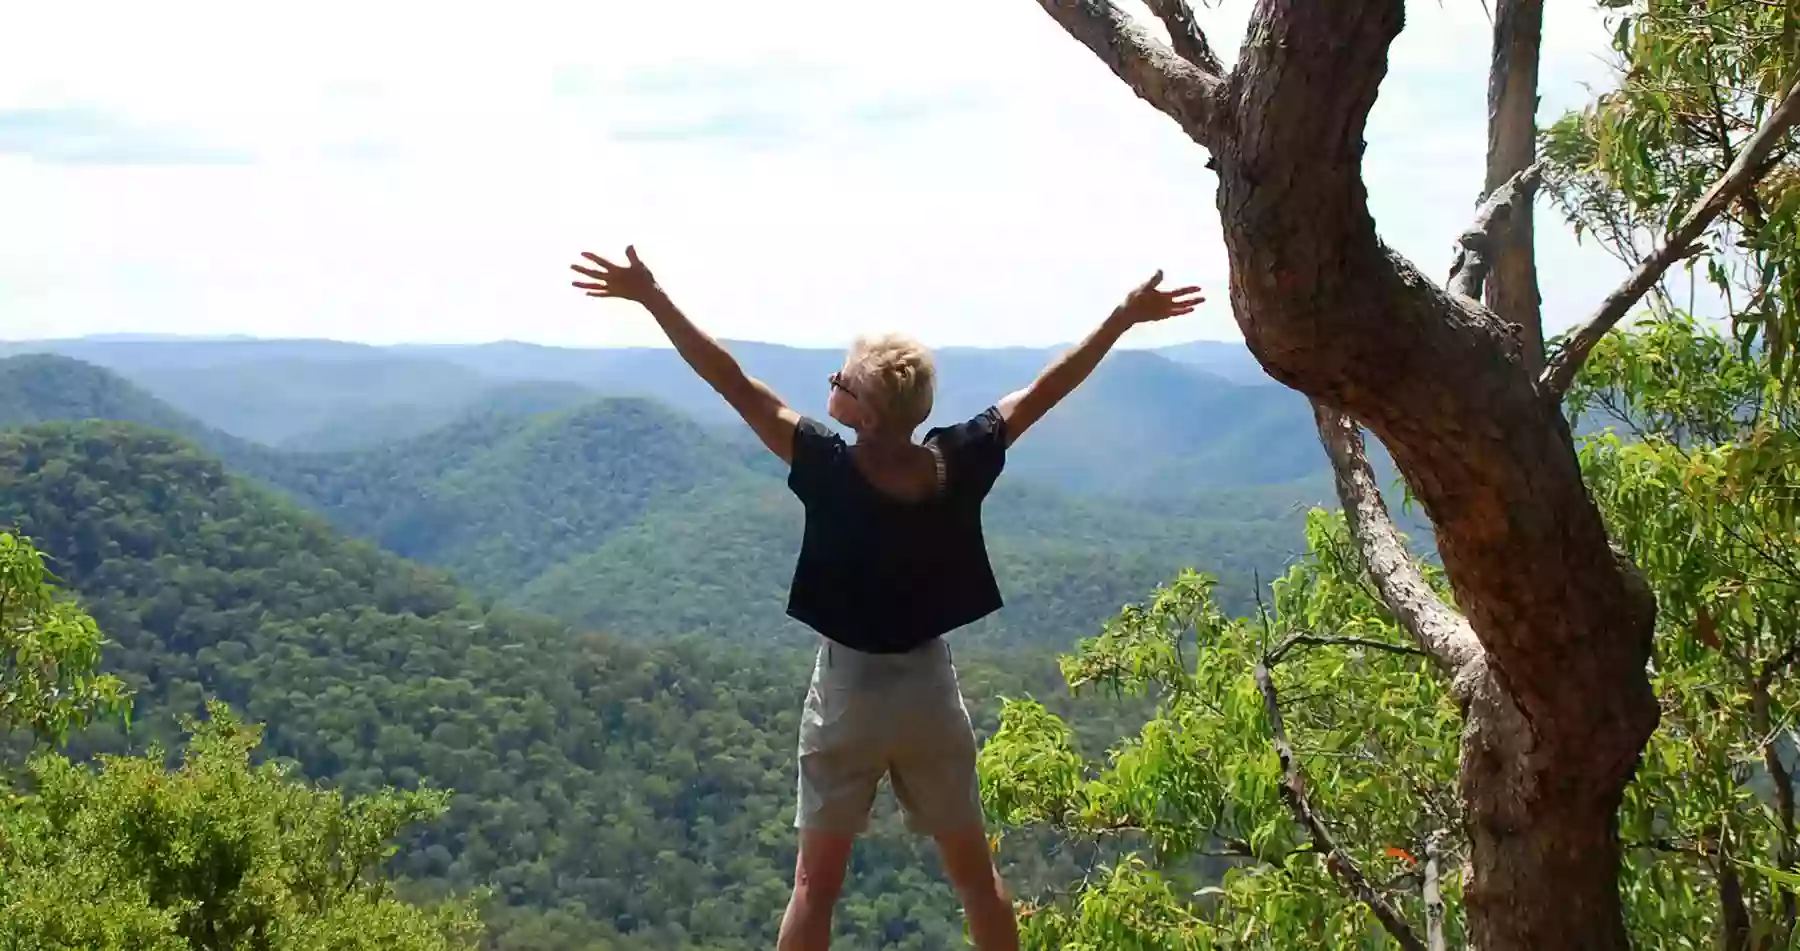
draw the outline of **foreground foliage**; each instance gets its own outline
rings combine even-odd
[[[1618,87],[1598,97],[1590,107],[1561,117],[1542,137],[1553,190],[1579,236],[1587,236],[1633,268],[1650,256],[1658,238],[1676,225],[1733,166],[1800,77],[1800,12],[1792,3],[1725,0],[1602,0],[1601,7],[1616,11],[1613,50],[1621,66]],[[1750,183],[1741,199],[1726,204],[1718,224],[1685,252],[1688,272],[1721,297],[1740,345],[1762,347],[1773,374],[1791,384],[1800,374],[1790,356],[1795,344],[1794,314],[1800,311],[1800,150],[1791,131],[1771,151],[1762,174]],[[1660,311],[1693,304],[1659,285],[1649,299]]]
[[[1144,607],[1128,609],[1063,665],[1069,684],[1148,692],[1160,699],[1157,716],[1102,763],[1075,754],[1066,723],[1031,700],[1010,701],[983,756],[988,807],[1008,828],[1050,826],[1075,839],[1126,836],[1136,851],[1116,866],[1094,870],[1072,893],[1035,899],[1025,932],[1037,948],[1388,947],[1390,912],[1417,934],[1430,934],[1441,920],[1445,941],[1458,942],[1461,833],[1456,797],[1458,714],[1440,674],[1412,650],[1367,584],[1339,518],[1313,513],[1309,557],[1273,586],[1273,609],[1262,617],[1228,620],[1211,600],[1204,577],[1184,575]],[[1663,714],[1621,811],[1627,924],[1640,948],[1788,948],[1796,923],[1796,722],[1800,720],[1800,618],[1800,553],[1800,420],[1770,361],[1677,314],[1604,341],[1571,394],[1571,407],[1603,426],[1582,448],[1584,470],[1614,534],[1645,572],[1661,607],[1654,674]],[[1212,855],[1234,862],[1217,885],[1194,872],[1194,858]],[[1295,773],[1283,770],[1283,744],[1292,746]]]
[[[58,592],[41,554],[30,541],[9,532],[0,532],[0,736],[13,729],[26,729],[42,740],[60,739],[100,715],[123,712],[128,705],[123,685],[115,676],[96,674],[103,637],[93,619],[71,599]]]
[[[1095,870],[1073,894],[1030,903],[1023,932],[1033,948],[1154,949],[1390,946],[1368,906],[1342,897],[1343,868],[1400,911],[1423,919],[1423,857],[1445,872],[1457,848],[1455,782],[1459,715],[1429,661],[1410,648],[1356,572],[1342,519],[1315,511],[1309,521],[1310,555],[1273,585],[1274,603],[1262,617],[1229,619],[1217,608],[1207,577],[1186,573],[1142,607],[1129,608],[1063,664],[1070,685],[1149,693],[1161,699],[1157,716],[1100,763],[1076,754],[1068,725],[1033,700],[1009,701],[999,730],[983,750],[984,794],[994,819],[1010,829],[1045,824],[1077,839],[1127,835],[1138,851],[1116,867]],[[1300,802],[1329,823],[1327,839],[1296,819]],[[1455,881],[1445,875],[1444,899],[1455,906]],[[1281,711],[1280,743],[1269,713]],[[1283,745],[1291,749],[1293,773],[1283,762]]]
[[[222,706],[214,704],[209,722],[188,724],[193,733],[180,769],[167,771],[161,749],[136,757],[103,757],[97,768],[49,752],[31,761],[32,794],[15,798],[0,810],[0,944],[10,948],[124,951],[261,947],[291,951],[443,951],[476,948],[480,929],[473,907],[450,902],[427,910],[402,902],[376,872],[401,828],[441,815],[449,797],[441,793],[388,791],[347,800],[334,792],[313,789],[276,764],[251,765],[259,731],[241,724]]]
[[[1587,442],[1582,460],[1616,537],[1646,572],[1661,605],[1655,682],[1663,705],[1663,729],[1653,738],[1621,814],[1621,830],[1632,851],[1624,884],[1632,923],[1645,947],[1682,947],[1668,936],[1717,934],[1726,949],[1788,947],[1796,926],[1795,726],[1800,713],[1800,686],[1793,667],[1800,658],[1800,547],[1800,419],[1765,351],[1746,357],[1731,341],[1679,314],[1669,314],[1634,333],[1605,340],[1571,401],[1574,408],[1616,419],[1616,429]]]
[[[186,724],[193,736],[181,768],[169,771],[159,748],[139,757],[103,757],[97,769],[49,751],[36,752],[18,789],[0,787],[0,945],[6,948],[159,951],[238,948],[429,951],[474,947],[480,929],[471,908],[450,902],[429,911],[396,900],[375,872],[400,827],[441,814],[447,797],[440,793],[387,791],[351,800],[298,783],[280,764],[251,765],[258,732],[241,724],[223,705],[209,704],[210,722]],[[5,724],[30,726],[39,736],[54,735],[95,715],[115,711],[126,698],[117,678],[96,674],[100,636],[95,622],[78,604],[56,591],[33,543],[12,533],[0,533],[0,597],[12,666],[0,669],[0,696],[7,699]]]

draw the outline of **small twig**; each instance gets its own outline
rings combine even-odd
[[[1641,848],[1664,853],[1702,857],[1715,857],[1720,853],[1715,843],[1700,841],[1686,841],[1664,838],[1650,839],[1624,843],[1624,848],[1629,849]]]
[[[1267,664],[1258,663],[1254,670],[1254,677],[1261,693],[1270,723],[1273,744],[1283,771],[1282,794],[1299,824],[1307,830],[1316,851],[1322,855],[1329,870],[1356,899],[1368,906],[1398,944],[1407,951],[1427,951],[1401,913],[1372,887],[1356,862],[1340,849],[1308,799],[1304,777],[1286,732],[1276,691]]]
[[[1399,644],[1373,639],[1345,636],[1324,636],[1305,634],[1294,634],[1283,640],[1268,656],[1267,663],[1271,666],[1279,664],[1291,649],[1297,646],[1342,646],[1363,647],[1398,654],[1421,657],[1431,659],[1432,655],[1427,651],[1411,645]]]

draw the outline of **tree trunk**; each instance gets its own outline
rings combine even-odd
[[[1618,853],[1612,822],[1619,800],[1584,794],[1582,784],[1548,784],[1534,772],[1536,733],[1489,668],[1488,656],[1467,619],[1438,599],[1409,555],[1381,497],[1357,424],[1328,408],[1315,407],[1320,435],[1332,464],[1350,530],[1381,599],[1411,636],[1453,677],[1452,687],[1466,718],[1458,783],[1468,819],[1471,854],[1464,897],[1472,948],[1532,947],[1542,934],[1571,934],[1571,922],[1621,921],[1617,890]],[[1604,936],[1587,935],[1585,947],[1625,947],[1621,927]]]
[[[1531,766],[1531,728],[1516,712],[1505,709],[1505,697],[1489,681],[1468,704],[1459,783],[1469,822],[1471,869],[1464,897],[1469,943],[1472,949],[1576,948],[1617,951],[1629,948],[1618,887],[1620,852],[1615,821],[1624,785],[1608,782],[1586,786],[1580,764],[1558,763],[1548,776]]]
[[[1343,432],[1327,423],[1346,416],[1369,427],[1382,440],[1435,526],[1444,568],[1467,624],[1421,607],[1436,626],[1411,630],[1452,674],[1466,713],[1461,783],[1472,849],[1464,895],[1471,946],[1484,951],[1627,948],[1618,892],[1617,808],[1659,714],[1646,671],[1656,604],[1634,569],[1615,554],[1583,481],[1557,393],[1539,384],[1536,331],[1431,282],[1378,240],[1361,174],[1367,119],[1385,75],[1389,46],[1403,27],[1404,0],[1260,0],[1231,74],[1175,56],[1108,0],[1038,0],[1040,5],[1141,96],[1213,153],[1235,317],[1251,351],[1271,376],[1314,400],[1328,448]],[[1530,69],[1495,95],[1514,116]],[[1385,585],[1390,607],[1421,585]],[[1171,3],[1158,3],[1158,15],[1187,29]]]
[[[1617,560],[1581,477],[1570,435],[1556,401],[1542,398],[1518,327],[1471,301],[1446,294],[1378,241],[1361,180],[1362,130],[1385,70],[1386,47],[1401,29],[1401,2],[1381,2],[1262,3],[1230,90],[1243,99],[1235,135],[1215,146],[1220,212],[1231,262],[1233,309],[1253,353],[1274,378],[1367,425],[1382,440],[1434,524],[1447,576],[1486,655],[1468,706],[1462,788],[1472,827],[1471,879],[1465,891],[1471,940],[1481,950],[1627,947],[1617,891],[1616,810],[1658,716],[1646,670],[1655,603]]]

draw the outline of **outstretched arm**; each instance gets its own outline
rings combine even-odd
[[[627,247],[627,266],[621,266],[589,252],[581,254],[595,266],[572,265],[572,269],[594,280],[574,283],[591,297],[610,297],[636,301],[645,307],[689,366],[731,405],[771,451],[786,462],[792,463],[794,437],[800,416],[766,385],[746,374],[736,360],[716,340],[696,326],[671,300],[638,257],[634,247]]]
[[[1157,289],[1163,275],[1160,269],[1146,282],[1133,290],[1102,324],[1075,347],[1058,358],[1027,386],[1008,395],[997,404],[1009,446],[1046,413],[1079,386],[1092,372],[1128,329],[1140,323],[1157,321],[1192,312],[1204,300],[1198,287],[1185,287],[1170,291]]]

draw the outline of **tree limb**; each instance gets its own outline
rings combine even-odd
[[[1498,0],[1495,11],[1488,89],[1488,130],[1484,190],[1492,194],[1536,162],[1538,85],[1545,0]],[[1486,304],[1499,318],[1519,328],[1519,348],[1528,373],[1538,374],[1544,362],[1542,310],[1535,259],[1533,209],[1529,196],[1493,227],[1485,257],[1492,274],[1484,274]]]
[[[1184,59],[1203,70],[1216,76],[1223,76],[1225,71],[1221,62],[1201,29],[1187,0],[1146,0],[1147,5],[1164,24],[1170,36],[1174,51]]]
[[[1384,602],[1401,626],[1445,671],[1453,676],[1482,654],[1482,648],[1466,619],[1446,604],[1424,579],[1392,520],[1368,461],[1360,426],[1345,415],[1314,402],[1315,422],[1333,467],[1338,495],[1366,566]]]
[[[1658,283],[1668,268],[1688,254],[1690,248],[1725,209],[1770,170],[1769,157],[1783,137],[1800,121],[1800,80],[1796,81],[1761,126],[1745,143],[1729,170],[1701,197],[1655,251],[1645,259],[1628,279],[1605,299],[1595,313],[1569,339],[1552,360],[1539,381],[1545,395],[1559,402],[1594,346]]]
[[[1224,81],[1219,74],[1187,60],[1159,40],[1111,0],[1037,0],[1071,37],[1085,45],[1141,98],[1177,122],[1196,143],[1212,149],[1227,140],[1227,109],[1220,94]]]
[[[1270,722],[1274,746],[1283,771],[1282,794],[1297,821],[1307,830],[1316,850],[1323,856],[1328,868],[1355,898],[1368,906],[1398,944],[1407,951],[1427,951],[1400,912],[1374,889],[1354,860],[1340,849],[1309,801],[1304,778],[1286,732],[1277,695],[1267,663],[1258,663],[1253,672]]]
[[[1520,171],[1491,192],[1480,206],[1470,227],[1458,237],[1457,252],[1452,264],[1447,285],[1448,290],[1472,299],[1480,299],[1486,282],[1495,260],[1496,239],[1519,208],[1531,203],[1542,180],[1543,165],[1539,161]]]

